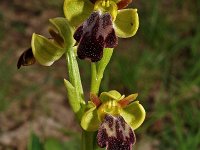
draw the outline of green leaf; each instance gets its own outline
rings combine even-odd
[[[32,37],[32,43],[31,41],[32,51],[35,58],[41,65],[48,66],[52,65],[54,61],[58,60],[63,54],[65,52],[63,48],[58,45],[54,42],[40,35],[34,33]]]
[[[75,39],[74,41],[73,34],[74,32],[72,26],[71,28],[66,18],[64,18],[58,17],[60,18],[56,18],[50,19],[50,22],[55,26],[59,33],[62,37],[64,40],[65,49],[69,49],[70,48],[75,44]]]
[[[126,38],[131,37],[135,35],[138,29],[139,25],[139,19],[137,11],[137,9],[121,9],[123,10],[118,10],[118,14],[114,23],[114,28],[116,33],[118,37],[122,38]]]
[[[42,143],[41,143],[39,138],[36,134],[32,133],[29,140],[28,146],[28,150],[43,150],[43,148]]]
[[[77,27],[85,20],[87,19],[92,12],[93,11],[93,7],[94,7],[92,3],[88,0],[65,0],[64,3],[64,12],[65,16],[69,22],[70,24],[71,25],[76,28]]]
[[[121,111],[120,114],[124,119],[128,125],[129,124],[133,129],[133,130],[137,129],[143,122],[145,118],[146,114],[144,109],[142,105],[138,103],[140,102],[138,101],[136,101],[130,104]]]
[[[96,107],[94,105],[94,107],[85,112],[85,113],[82,118],[81,122],[81,126],[84,130],[89,131],[97,131],[100,124],[100,121],[99,121]]]

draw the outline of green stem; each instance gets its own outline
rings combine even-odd
[[[98,94],[100,85],[100,80],[101,80],[97,75],[97,71],[96,64],[95,63],[91,63],[91,87],[90,91],[95,94]]]
[[[68,92],[68,94],[69,102],[79,121],[80,123],[83,112],[84,112],[85,107],[85,102],[83,96],[83,91],[78,65],[74,52],[75,51],[71,48],[72,49],[67,50],[66,55],[67,64],[68,68],[69,82],[65,79],[65,84],[67,88]],[[97,63],[92,63],[91,66],[91,92],[96,94],[98,95],[99,90],[102,78],[103,78],[104,71],[106,67],[109,62],[113,52],[113,49],[107,49],[109,48],[105,49],[104,50],[104,55],[101,61]],[[94,150],[95,145],[96,141],[95,132],[92,132],[82,131],[82,150]]]
[[[107,48],[105,49],[104,50],[104,55],[101,61],[97,63],[91,63],[91,87],[90,92],[98,95],[100,86],[103,76],[105,69],[109,62],[111,58],[113,51],[113,49],[109,49]],[[82,137],[83,139],[83,145],[82,143],[83,149],[81,150],[94,150],[95,148],[96,141],[95,132],[91,132],[83,131]]]
[[[82,133],[82,147],[81,145],[82,149],[83,150],[94,150],[94,136],[95,132],[88,132],[83,130]]]
[[[91,87],[90,92],[98,95],[100,86],[104,73],[105,69],[109,62],[111,58],[113,51],[113,49],[109,48],[105,48],[104,50],[104,54],[102,60],[100,62],[96,63],[91,63]]]

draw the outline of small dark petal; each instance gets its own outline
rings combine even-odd
[[[29,48],[29,49],[23,52],[19,59],[17,65],[17,67],[19,70],[21,66],[28,66],[34,64],[36,61],[34,57],[32,52],[32,48]]]
[[[73,36],[76,41],[79,42],[83,33],[83,25],[82,25],[78,27],[74,34],[74,36]]]
[[[64,47],[64,39],[56,32],[52,29],[50,27],[49,32],[49,33],[54,41],[59,45],[62,47]]]
[[[128,6],[132,1],[133,0],[121,0],[121,1],[117,3],[118,9],[122,9]]]
[[[98,145],[102,148],[106,147],[106,150],[132,150],[132,146],[135,142],[136,140],[135,135],[132,129],[131,128],[124,120],[121,116],[115,117],[114,117],[110,115],[106,115],[105,118],[98,131],[97,137],[97,141]]]
[[[96,107],[100,106],[101,102],[101,101],[97,95],[93,93],[90,93],[90,100],[94,103]]]
[[[117,46],[118,44],[118,38],[115,33],[114,29],[112,29],[112,30],[107,36],[105,40],[105,47],[109,48],[113,48]]]

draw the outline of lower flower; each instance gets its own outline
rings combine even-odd
[[[97,140],[98,144],[101,148],[106,147],[107,150],[132,150],[132,147],[136,140],[134,130],[138,128],[143,122],[145,118],[145,111],[143,107],[139,102],[135,100],[138,94],[132,94],[126,97],[118,92],[114,90],[113,91],[105,92],[101,93],[100,97],[93,94],[91,94],[89,103],[88,104],[88,108],[82,118],[81,123],[82,128],[87,131],[97,131],[98,129]]]

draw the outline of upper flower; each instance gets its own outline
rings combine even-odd
[[[112,17],[113,27],[115,31],[117,36],[121,38],[126,38],[134,36],[139,26],[139,20],[137,12],[137,9],[131,9],[133,8],[127,9],[122,9],[132,2],[132,0],[65,0],[64,3],[64,13],[66,18],[70,24],[72,26],[76,29],[79,26],[86,20],[88,19],[91,14],[95,11],[99,11],[103,13],[109,13]]]
[[[78,42],[77,54],[80,59],[90,59],[93,63],[102,59],[103,53],[103,48],[113,48],[117,46],[118,42],[118,37],[125,38],[133,36],[136,32],[138,28],[139,24],[138,17],[136,9],[126,9],[120,10],[126,6],[133,0],[89,0],[65,0],[64,9],[65,15],[69,22],[76,30],[74,35],[74,39]]]
[[[127,150],[131,149],[132,145],[134,144],[135,140],[134,130],[138,128],[143,122],[145,118],[145,111],[143,107],[139,102],[140,101],[135,101],[137,94],[132,94],[126,97],[118,92],[113,90],[114,91],[105,92],[101,93],[100,98],[95,95],[91,94],[89,103],[88,104],[88,108],[82,118],[81,125],[84,130],[90,131],[94,131],[98,130],[97,140],[100,147],[106,147],[110,150],[117,150],[116,147],[122,150]]]

